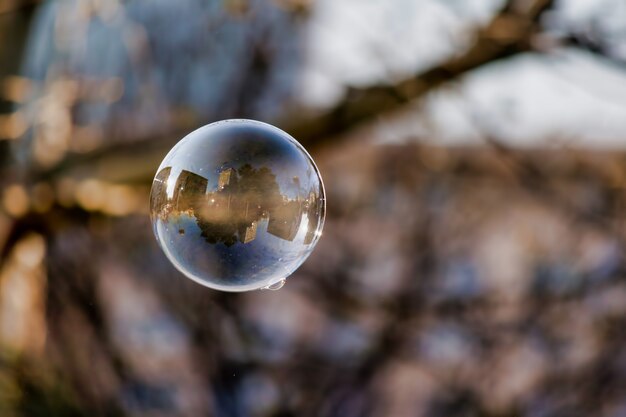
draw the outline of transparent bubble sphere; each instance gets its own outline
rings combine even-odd
[[[237,292],[259,289],[277,289],[309,257],[321,234],[325,216],[325,192],[320,174],[311,157],[297,141],[282,130],[264,123],[250,120],[226,120],[202,127],[183,138],[167,155],[159,167],[152,185],[150,200],[152,225],[158,242],[168,258],[184,275],[203,285],[214,289]]]

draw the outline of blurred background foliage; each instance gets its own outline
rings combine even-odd
[[[626,417],[626,265],[624,261],[626,162],[626,3],[622,0],[470,0],[176,0],[0,0],[0,416],[438,416]],[[312,151],[327,186],[328,215],[324,234],[314,254],[280,291],[227,294],[204,289],[177,273],[156,246],[147,216],[149,187],[161,157],[186,133],[215,119],[253,117],[285,128]]]

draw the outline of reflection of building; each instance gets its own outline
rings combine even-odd
[[[246,227],[244,234],[242,238],[242,243],[248,243],[255,239],[256,237],[258,221],[253,221],[250,226]]]
[[[303,243],[308,244],[312,243],[316,236],[316,233],[319,225],[319,221],[321,217],[320,212],[323,208],[320,201],[316,198],[316,195],[314,191],[311,191],[308,198],[307,204],[308,229]]]
[[[220,172],[218,182],[218,189],[221,190],[225,187],[230,184],[231,179],[234,175],[234,169],[230,168],[228,168]]]
[[[282,194],[275,176],[269,168],[263,167],[256,169],[249,165],[245,165],[237,169],[227,168],[219,173],[217,189],[208,193],[208,179],[187,170],[180,171],[173,188],[171,198],[167,199],[167,182],[172,180],[170,167],[166,168],[157,173],[152,199],[154,207],[159,207],[160,215],[166,222],[169,215],[185,212],[193,216],[202,232],[201,235],[210,243],[222,243],[229,246],[239,243],[249,243],[257,239],[258,223],[263,219],[268,219],[267,232],[284,240],[293,241],[297,235],[302,224],[303,213],[309,218],[308,232],[305,238],[307,244],[313,241],[317,224],[316,218],[319,208],[315,201],[315,194],[313,191],[306,201],[302,199],[289,200],[287,196]],[[300,182],[298,177],[293,177],[293,186],[299,189]],[[182,229],[178,232],[184,234]]]
[[[208,180],[200,175],[193,173],[189,171],[183,170],[178,177],[176,183],[173,198],[173,204],[178,211],[194,210],[204,203],[208,184]]]
[[[159,211],[158,215],[164,214],[163,211],[167,211],[167,182],[169,178],[171,171],[171,167],[167,167],[159,171],[154,179],[152,188],[151,199],[151,206]]]
[[[302,206],[301,201],[293,200],[295,201],[288,201],[270,210],[269,220],[267,229],[268,233],[280,238],[291,241],[295,238],[299,229],[301,217]]]

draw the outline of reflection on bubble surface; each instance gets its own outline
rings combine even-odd
[[[320,237],[325,215],[325,195],[320,175],[312,160],[301,145],[285,132],[264,123],[248,120],[228,120],[205,126],[193,132],[180,141],[164,159],[154,179],[151,194],[151,216],[155,234],[160,245],[173,264],[188,277],[206,286],[226,291],[245,291],[263,288],[275,288],[301,265],[311,252]]]

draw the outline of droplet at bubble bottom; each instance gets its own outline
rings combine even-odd
[[[237,119],[217,122],[199,128],[182,139],[166,156],[158,169],[152,185],[150,200],[152,226],[158,242],[167,257],[179,271],[189,278],[203,285],[217,290],[237,292],[261,289],[279,289],[285,281],[309,256],[320,237],[325,217],[325,192],[320,174],[310,155],[294,138],[276,127],[257,121]]]

